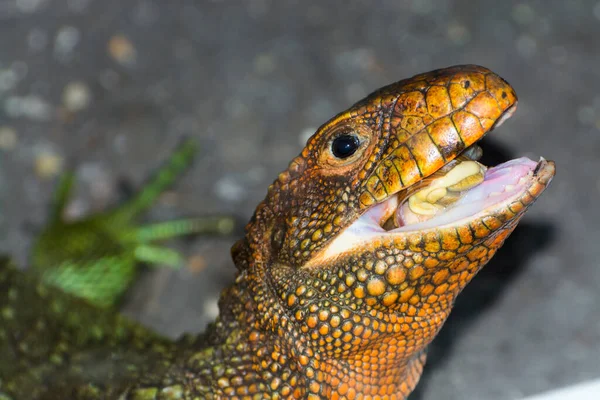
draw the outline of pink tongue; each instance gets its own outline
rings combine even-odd
[[[522,157],[520,158],[511,160],[495,167],[490,168],[486,171],[485,180],[487,181],[498,177],[499,176],[503,176],[512,172],[513,173],[518,172],[516,173],[522,176],[529,172],[529,170],[533,170],[538,164],[526,157]],[[519,171],[513,171],[513,168],[517,168]]]

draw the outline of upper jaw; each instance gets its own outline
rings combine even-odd
[[[462,65],[443,69],[416,76],[381,89],[372,100],[378,99],[381,104],[383,98],[392,98],[385,109],[386,115],[382,124],[382,143],[384,150],[375,167],[371,168],[373,162],[368,162],[359,197],[359,208],[365,210],[387,198],[389,194],[405,189],[426,178],[455,158],[463,151],[482,139],[487,133],[501,125],[514,114],[518,103],[517,97],[512,87],[498,75],[485,68],[472,65]]]
[[[484,182],[466,193],[456,206],[426,221],[407,225],[387,231],[382,227],[383,223],[399,209],[400,203],[396,192],[381,202],[371,207],[329,243],[309,264],[321,263],[347,253],[361,252],[374,247],[381,243],[412,235],[416,233],[423,234],[433,231],[472,225],[491,216],[501,221],[503,226],[520,218],[528,207],[536,200],[550,183],[555,173],[555,163],[541,158],[538,163],[525,158],[518,158],[486,170]]]

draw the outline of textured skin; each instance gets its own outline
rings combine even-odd
[[[323,125],[308,142],[306,148],[274,182],[246,228],[246,236],[234,245],[232,253],[238,272],[235,283],[221,293],[219,318],[204,335],[170,344],[141,332],[138,327],[75,302],[66,314],[67,302],[56,310],[46,304],[50,297],[30,288],[34,284],[9,268],[0,271],[0,391],[12,398],[117,398],[117,393],[132,399],[201,398],[405,399],[417,383],[425,361],[426,345],[433,339],[447,317],[456,296],[504,242],[526,210],[542,192],[555,172],[549,161],[525,193],[510,203],[454,225],[391,235],[362,243],[336,256],[328,256],[327,246],[372,204],[435,172],[470,144],[480,139],[502,116],[512,112],[517,98],[509,85],[484,67],[459,66],[420,75],[381,89]],[[339,161],[330,152],[331,139],[350,130],[362,137],[362,145],[352,157]],[[102,332],[112,332],[115,325],[126,324],[121,337],[98,335],[90,338],[89,328],[68,320],[87,317],[97,313]],[[137,365],[121,375],[110,371],[110,362],[98,365],[95,356],[110,354],[124,366]],[[50,320],[59,333],[49,338],[36,329],[38,319]],[[65,360],[51,363],[53,353],[64,350]],[[70,371],[67,379],[52,379],[65,367]],[[40,307],[23,311],[25,300]],[[48,344],[60,337],[64,347]],[[104,397],[93,390],[110,393]]]
[[[152,205],[160,194],[169,187],[182,172],[189,167],[197,150],[195,142],[189,138],[183,142],[166,163],[144,187],[129,201],[111,210],[75,221],[64,221],[63,213],[74,178],[69,172],[63,177],[57,189],[49,223],[34,243],[31,260],[32,270],[39,275],[44,282],[57,286],[69,293],[79,296],[100,307],[109,307],[114,305],[131,285],[138,271],[140,262],[178,267],[184,264],[181,256],[173,250],[152,245],[157,241],[184,235],[207,233],[230,234],[234,224],[231,217],[214,217],[192,218],[143,226],[134,225],[135,218]]]

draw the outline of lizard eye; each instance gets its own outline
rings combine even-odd
[[[325,175],[328,171],[336,175],[347,173],[366,161],[362,156],[370,147],[371,139],[371,133],[362,127],[353,126],[347,123],[342,123],[329,129],[323,133],[324,138],[317,135],[319,150],[317,154],[318,158],[318,163],[325,167],[333,167],[330,171],[326,168],[320,171]]]
[[[357,136],[348,134],[344,134],[334,139],[331,144],[331,151],[335,157],[341,159],[345,159],[351,156],[356,152],[360,145],[360,141]]]

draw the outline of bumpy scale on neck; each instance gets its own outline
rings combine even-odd
[[[367,248],[361,253],[349,254],[322,268],[298,269],[280,264],[251,264],[239,274],[236,284],[222,297],[222,307],[233,312],[224,314],[224,318],[235,318],[239,331],[247,333],[248,342],[244,346],[247,369],[252,372],[242,380],[236,371],[236,378],[221,380],[225,394],[256,393],[277,394],[299,398],[352,398],[359,393],[371,398],[384,395],[399,399],[407,397],[419,380],[425,360],[425,349],[438,332],[447,317],[456,296],[488,260],[492,257],[516,224],[498,226],[492,231],[479,222],[471,226],[422,235],[418,232],[401,239],[379,243],[377,248]],[[484,234],[479,240],[473,233]]]

